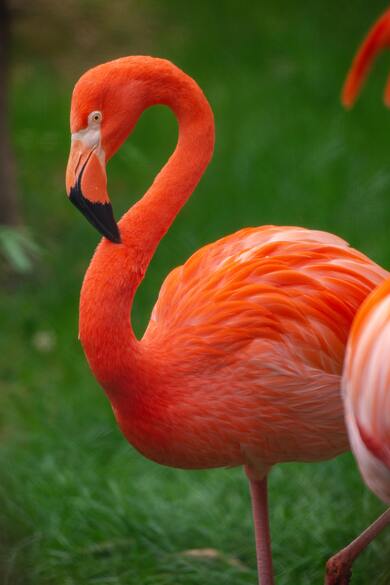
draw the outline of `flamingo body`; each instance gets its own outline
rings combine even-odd
[[[383,501],[390,503],[390,331],[390,280],[386,282],[371,294],[359,311],[354,323],[348,346],[343,377],[347,424],[353,450],[366,483]]]
[[[133,348],[134,362],[130,371],[120,376],[114,392],[102,371],[101,351],[95,356],[92,331],[97,331],[96,321],[100,317],[89,307],[95,300],[96,291],[89,298],[89,282],[96,284],[103,264],[106,277],[113,282],[110,272],[120,252],[115,246],[102,242],[87,273],[82,293],[80,321],[81,339],[93,370],[97,373],[113,401],[115,416],[126,438],[146,456],[162,464],[185,468],[202,468],[245,464],[253,466],[259,474],[273,464],[282,461],[312,461],[333,457],[348,448],[340,390],[340,381],[345,345],[352,320],[358,307],[370,291],[386,277],[387,273],[366,257],[350,247],[341,239],[328,233],[300,228],[267,226],[260,228],[247,228],[200,249],[184,265],[177,268],[169,275],[163,285],[144,337]],[[122,237],[126,238],[126,227],[120,223]],[[107,363],[112,364],[116,357],[110,354]],[[126,398],[116,403],[117,394]]]

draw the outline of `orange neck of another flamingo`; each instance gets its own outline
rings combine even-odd
[[[390,48],[390,9],[388,9],[374,24],[365,38],[354,58],[353,62],[349,71],[342,90],[342,102],[346,108],[352,107],[361,89],[377,55],[385,48]],[[390,107],[390,80],[388,80],[385,92],[385,104]]]
[[[103,386],[115,408],[119,408],[125,395],[128,408],[129,394],[136,400],[143,391],[148,374],[147,369],[154,369],[148,355],[148,366],[143,359],[143,347],[133,333],[130,315],[135,294],[158,244],[197,185],[212,155],[214,143],[214,124],[212,111],[201,90],[194,81],[177,68],[165,61],[161,61],[162,71],[155,64],[156,60],[145,58],[146,64],[151,63],[148,90],[145,94],[144,110],[152,104],[162,103],[171,108],[177,117],[179,128],[179,136],[176,149],[143,198],[126,213],[119,222],[122,244],[114,244],[105,239],[101,241],[86,273],[81,292],[80,307],[80,338],[90,366],[99,382]]]

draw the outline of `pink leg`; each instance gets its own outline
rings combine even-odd
[[[248,473],[252,505],[255,533],[256,547],[257,565],[258,569],[259,585],[274,585],[272,563],[271,545],[268,512],[267,491],[267,476],[260,480],[252,479]]]
[[[357,557],[366,547],[390,522],[390,507],[374,522],[352,542],[328,560],[326,567],[325,585],[348,585],[352,574],[351,570],[352,564]]]

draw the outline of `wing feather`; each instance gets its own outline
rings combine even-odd
[[[175,269],[165,280],[151,317],[151,321],[143,339],[147,343],[165,343],[180,351],[183,360],[186,352],[192,353],[191,348],[200,356],[199,345],[207,352],[213,347],[228,352],[237,351],[257,339],[263,338],[295,345],[301,359],[316,367],[321,367],[333,373],[340,373],[346,340],[353,316],[361,303],[371,290],[386,277],[387,272],[363,255],[350,247],[345,241],[331,234],[302,228],[266,226],[261,228],[247,228],[198,250],[183,266]]]

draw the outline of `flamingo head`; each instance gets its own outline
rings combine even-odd
[[[368,33],[354,59],[345,81],[342,93],[342,102],[344,106],[348,108],[352,107],[359,93],[376,56],[385,48],[390,48],[390,8],[379,18]],[[386,106],[390,108],[390,78],[388,78],[387,84],[385,89],[384,100]]]
[[[103,64],[88,71],[77,82],[73,92],[70,118],[71,134],[71,148],[66,173],[66,188],[69,199],[85,216],[92,225],[103,235],[114,243],[120,243],[121,239],[119,229],[114,217],[107,189],[106,163],[126,139],[134,127],[143,109],[144,94],[139,76],[140,62],[139,58],[129,57]]]

